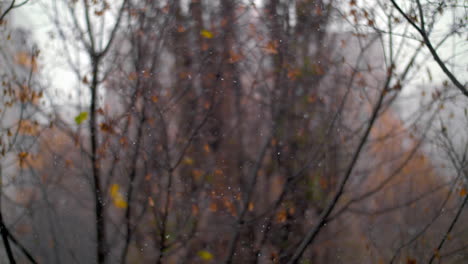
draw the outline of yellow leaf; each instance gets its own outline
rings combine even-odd
[[[192,158],[188,157],[185,158],[183,163],[187,165],[193,165],[194,164],[194,160]]]
[[[128,205],[122,194],[119,192],[120,186],[117,184],[112,184],[110,189],[110,193],[112,200],[113,204],[118,208],[125,209],[123,208],[127,208]]]
[[[124,209],[127,208],[128,205],[126,201],[121,197],[117,199],[114,199],[114,205],[118,208]]]
[[[119,192],[120,186],[117,184],[112,184],[110,190],[110,194],[113,199]]]
[[[75,122],[79,125],[88,118],[88,113],[86,112],[81,112],[80,114],[75,117]]]
[[[202,260],[209,261],[213,259],[214,258],[213,254],[208,251],[204,250],[202,250],[197,253],[197,254]]]
[[[26,166],[24,166],[25,164],[26,158],[28,157],[29,153],[27,152],[22,152],[18,153],[19,162],[19,166],[22,168]]]
[[[205,38],[210,39],[214,37],[214,34],[210,31],[203,29],[205,30],[201,30],[200,35]]]

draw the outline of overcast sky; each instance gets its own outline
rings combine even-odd
[[[49,0],[32,1],[23,7],[14,11],[12,16],[14,25],[23,27],[31,32],[34,40],[41,49],[41,61],[42,74],[51,81],[51,89],[56,90],[60,93],[56,95],[61,101],[68,98],[68,94],[72,94],[76,99],[77,93],[77,80],[74,74],[68,70],[65,59],[58,53],[62,48],[60,41],[51,39],[49,32],[54,32],[54,27],[46,15],[44,3],[49,3],[53,2]],[[442,58],[451,58],[455,57],[456,65],[450,65],[450,68],[463,84],[468,81],[468,31],[463,36],[450,38],[438,51]],[[447,79],[445,75],[431,57],[426,48],[423,53],[427,56],[420,56],[421,60],[429,58],[427,64],[420,72],[417,79],[409,86],[405,87],[403,94],[411,94],[416,91],[412,88],[421,85],[432,86]],[[436,43],[446,33],[453,21],[453,12],[446,12],[440,18],[430,38]],[[84,53],[80,59],[82,63],[86,63],[87,59]],[[430,72],[433,82],[429,84],[428,77],[428,68]],[[406,1],[399,1],[404,8]],[[258,6],[262,1],[256,0]],[[460,12],[465,12],[461,7]],[[397,39],[394,44],[397,45],[398,41]],[[464,14],[457,14],[459,17]],[[358,1],[358,5],[363,1]],[[379,19],[375,21],[379,24]]]

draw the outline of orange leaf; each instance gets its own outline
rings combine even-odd
[[[191,73],[189,72],[180,72],[179,74],[179,78],[184,79],[190,79],[191,77]]]
[[[214,202],[211,203],[209,208],[211,212],[216,212],[218,209],[217,204]]]
[[[269,54],[278,54],[278,42],[276,41],[270,41],[267,45],[267,46],[263,48],[264,52],[268,53]]]
[[[34,72],[37,71],[37,64],[35,58],[26,52],[18,52],[15,56],[15,62],[20,65],[24,67],[29,68]]]
[[[19,154],[18,152],[18,156],[20,159],[24,159],[29,155],[28,152],[20,152]]]
[[[204,149],[206,153],[210,153],[211,151],[211,150],[208,144],[205,144],[204,147]]]
[[[199,207],[197,205],[193,204],[192,207],[192,214],[195,216],[197,216],[199,212]]]
[[[126,138],[125,137],[121,137],[119,140],[119,143],[123,146],[127,146],[128,144],[128,142]]]
[[[229,53],[230,53],[229,63],[235,63],[241,60],[242,59],[242,55],[235,52],[231,50]]]
[[[301,70],[296,68],[297,69],[291,69],[288,71],[288,75],[287,75],[289,79],[294,80],[301,75]]]
[[[208,50],[209,49],[209,45],[205,42],[203,42],[202,45],[201,50],[204,51]]]
[[[233,203],[229,200],[226,198],[224,198],[223,203],[226,208],[231,215],[235,216],[236,214],[236,210]]]
[[[170,10],[170,6],[168,4],[162,8],[163,13],[168,14]]]
[[[149,71],[145,70],[143,72],[143,76],[144,78],[148,78],[151,77],[151,73]]]
[[[287,212],[284,208],[283,210],[279,211],[276,216],[277,222],[282,223],[284,223],[287,219]]]
[[[326,189],[328,187],[328,183],[326,179],[324,178],[320,178],[320,181],[319,181],[321,188]]]
[[[317,99],[318,98],[314,95],[309,95],[307,98],[307,102],[310,103],[312,103],[316,101]]]
[[[192,169],[192,174],[195,180],[199,180],[203,174],[203,172],[201,170],[195,169],[193,171]]]
[[[182,33],[186,31],[185,27],[184,27],[181,25],[180,24],[177,28],[177,32]]]
[[[73,162],[71,160],[67,159],[66,158],[65,163],[66,168],[72,168],[73,166]]]
[[[111,133],[111,134],[114,133],[114,130],[111,124],[106,123],[102,123],[99,125],[101,130],[104,132]]]
[[[319,7],[321,6],[317,6],[315,9],[315,14],[319,16],[321,16],[323,13],[321,8]]]
[[[460,196],[463,197],[467,195],[467,193],[468,193],[466,188],[462,188],[459,193]]]
[[[34,136],[38,134],[39,132],[36,124],[28,120],[21,120],[19,124],[19,127],[18,132],[21,134]]]
[[[138,74],[135,72],[133,72],[129,74],[128,79],[131,81],[136,80],[138,78]]]
[[[312,67],[312,73],[316,75],[321,75],[325,74],[325,72],[322,66],[318,64],[313,64]]]
[[[154,205],[154,199],[153,201],[152,197],[148,197],[148,204],[152,207],[154,207],[155,203]]]
[[[274,146],[278,145],[277,144],[277,141],[274,137],[271,141],[271,145]]]

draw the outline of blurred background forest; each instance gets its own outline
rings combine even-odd
[[[0,3],[0,263],[406,263],[468,263],[468,87],[467,0],[121,0],[5,0]]]

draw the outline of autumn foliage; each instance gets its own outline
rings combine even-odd
[[[59,1],[46,10],[53,29],[50,36],[61,48],[42,47],[47,55],[32,44],[4,49],[0,63],[12,67],[2,75],[0,107],[0,173],[2,185],[0,227],[6,253],[3,257],[11,262],[56,263],[424,263],[463,263],[468,260],[466,231],[467,171],[467,137],[457,137],[454,129],[467,126],[466,98],[455,73],[451,72],[433,49],[429,33],[437,18],[425,18],[429,13],[441,16],[449,9],[456,16],[461,7],[411,1],[408,16],[396,3],[353,1],[298,0],[234,1],[179,0],[159,1],[84,1]],[[433,90],[417,88],[415,83],[426,62],[421,54],[431,54],[449,80],[431,83]],[[51,72],[50,52],[63,62],[57,67],[74,77],[65,82]],[[1,41],[21,42],[8,25],[2,25]],[[421,38],[416,44],[406,31],[405,26],[413,26]],[[462,24],[446,35],[455,38]],[[432,82],[434,77],[427,66],[428,78]],[[56,90],[62,90],[67,95],[61,98]],[[61,80],[57,88],[51,84]]]

